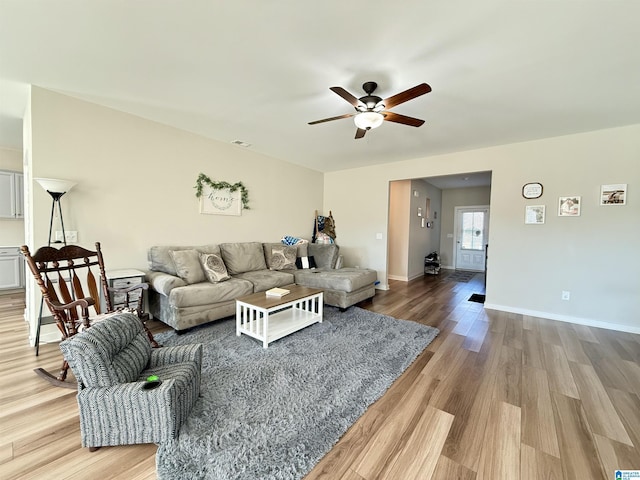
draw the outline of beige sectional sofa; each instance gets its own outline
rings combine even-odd
[[[288,246],[278,243],[242,242],[192,246],[152,246],[148,252],[149,270],[145,273],[149,285],[149,312],[155,317],[178,331],[186,330],[195,326],[233,315],[235,311],[235,299],[245,295],[287,285],[294,284],[323,289],[325,304],[345,308],[375,295],[376,271],[368,269],[336,268],[339,258],[339,245],[306,244],[302,246]],[[302,258],[315,261],[316,268],[296,268],[296,259],[299,266],[306,265]]]

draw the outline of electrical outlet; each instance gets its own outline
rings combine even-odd
[[[565,301],[569,301],[570,299],[570,292],[568,291],[562,291],[561,299]]]
[[[66,242],[69,243],[76,243],[77,241],[77,231],[65,231]],[[55,234],[55,240],[58,242],[62,242],[63,238],[62,231],[56,231]]]

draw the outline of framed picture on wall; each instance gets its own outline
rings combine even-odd
[[[559,197],[558,208],[558,216],[579,216],[580,212],[581,196],[565,196]]]
[[[242,208],[241,193],[239,189],[233,192],[229,189],[212,189],[208,185],[203,187],[203,193],[200,199],[200,213],[205,214],[227,215],[240,216],[242,212]]]
[[[545,205],[533,205],[531,206],[525,206],[525,224],[545,224]]]
[[[600,201],[600,205],[626,205],[627,184],[609,184],[607,185],[601,185]]]

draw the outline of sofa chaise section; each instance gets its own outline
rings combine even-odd
[[[344,309],[374,296],[375,292],[375,283],[378,279],[376,270],[367,269],[340,267],[339,247],[335,244],[308,244],[308,256],[313,256],[317,269],[300,269],[294,271],[295,283],[301,285],[324,290],[324,303]]]

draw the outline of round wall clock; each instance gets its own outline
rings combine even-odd
[[[543,192],[543,187],[541,183],[535,182],[537,183],[529,183],[525,184],[522,188],[522,197],[529,199],[533,199],[541,197]]]

